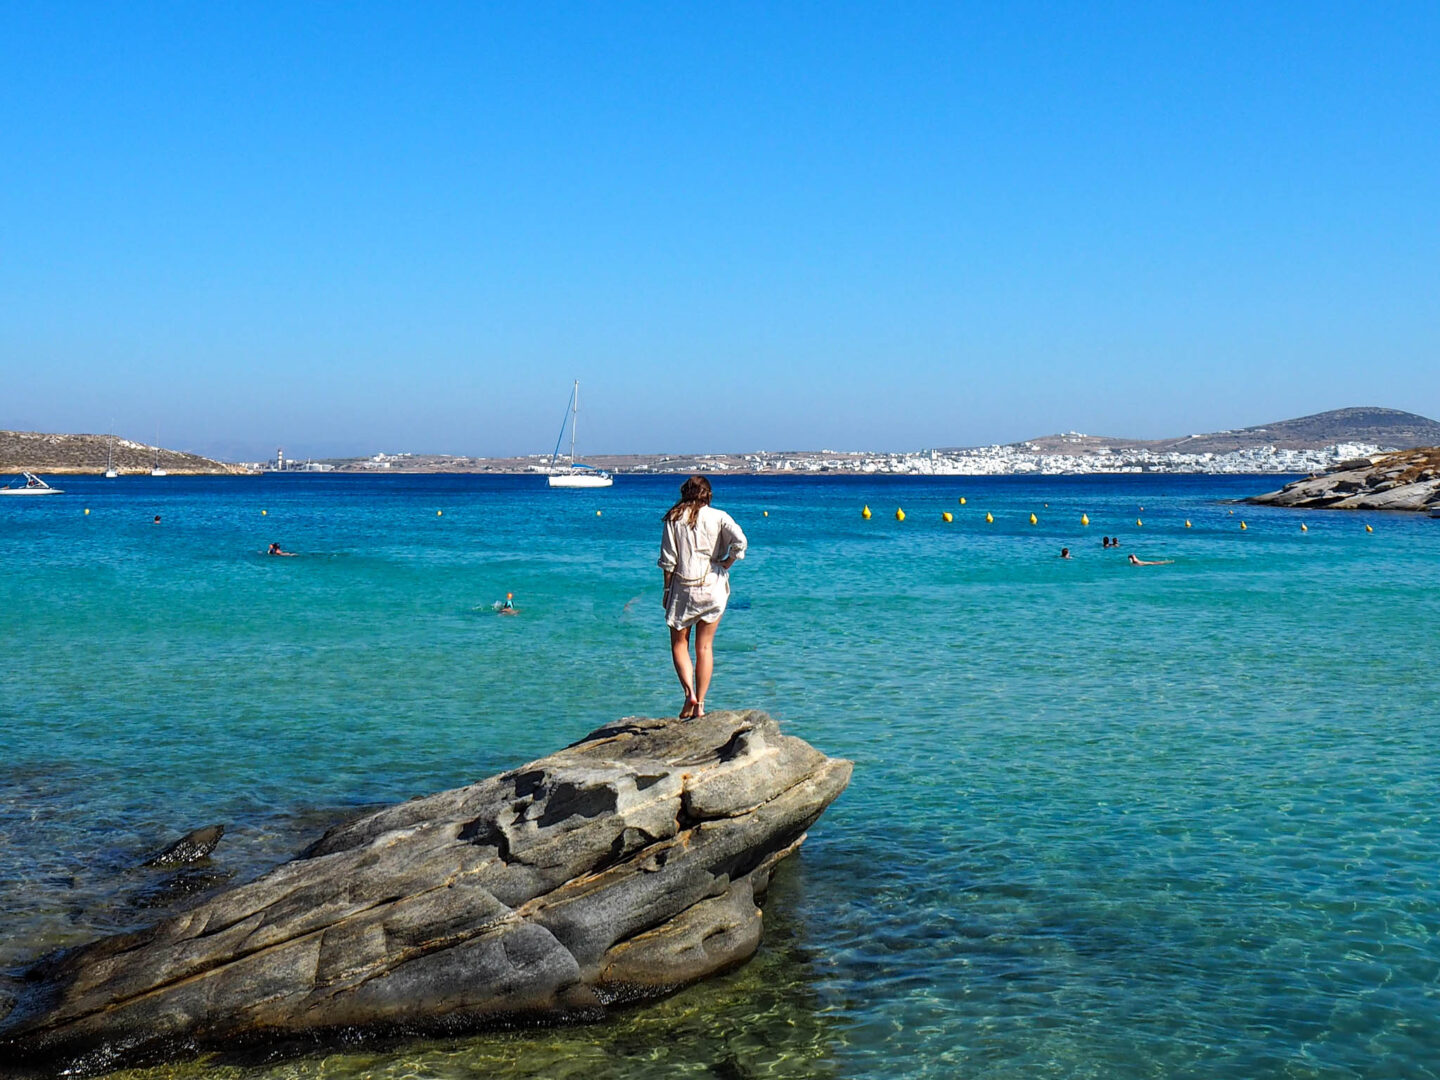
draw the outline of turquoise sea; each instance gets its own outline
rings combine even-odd
[[[1276,477],[1097,478],[716,478],[716,503],[735,515],[752,539],[719,638],[711,707],[762,707],[824,751],[856,761],[855,779],[773,885],[763,949],[745,969],[598,1025],[346,1050],[271,1063],[203,1061],[131,1075],[152,1077],[799,1078],[1257,1078],[1440,1076],[1440,522],[1420,517],[1237,508],[1227,500],[1279,486]],[[41,953],[162,914],[144,857],[191,827],[225,823],[215,869],[243,878],[261,872],[355,810],[469,782],[549,752],[624,714],[672,715],[679,704],[659,606],[658,521],[682,478],[621,478],[606,492],[549,492],[537,477],[269,476],[254,478],[65,478],[66,496],[0,503],[0,974],[14,976]],[[489,606],[510,590],[523,615],[498,619]],[[273,539],[302,557],[264,558]],[[1174,565],[1131,568],[1127,552]]]

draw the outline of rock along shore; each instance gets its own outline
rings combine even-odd
[[[763,920],[757,904],[777,863],[800,846],[808,829],[848,783],[852,763],[827,757],[758,712],[717,712],[698,720],[628,719],[598,730],[565,750],[479,783],[394,806],[333,828],[298,857],[254,881],[211,895],[196,906],[143,931],[102,939],[37,964],[15,1009],[0,1024],[0,1059],[39,1071],[94,1072],[217,1049],[249,1047],[312,1048],[343,1038],[451,1033],[510,1024],[595,1019],[612,1007],[661,995],[744,962],[759,946]]]
[[[1423,511],[1440,509],[1440,446],[1375,456],[1342,463],[1319,475],[1292,482],[1280,490],[1247,499],[1251,503],[1286,507]]]

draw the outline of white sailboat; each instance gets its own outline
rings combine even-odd
[[[154,450],[154,464],[150,473],[151,477],[161,477],[168,476],[168,471],[160,467],[159,462],[160,451],[159,442],[159,434],[157,429],[157,441]]]
[[[613,479],[610,473],[575,461],[576,421],[578,414],[578,379],[572,388],[572,394],[566,416],[562,424],[547,478],[548,485],[553,488],[599,488],[612,486]],[[567,422],[570,428],[571,438],[568,465],[558,465],[558,457]]]
[[[117,478],[118,474],[113,465],[113,456],[114,436],[112,431],[109,437],[109,442],[107,452],[107,467],[103,477],[107,478]]]

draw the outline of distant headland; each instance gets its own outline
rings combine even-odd
[[[61,434],[0,430],[0,475],[24,470],[50,474],[103,474],[110,462],[117,473],[145,475],[158,468],[172,475],[242,474],[253,471],[242,465],[223,462],[191,453],[168,449],[106,434]]]
[[[587,463],[613,472],[629,474],[721,473],[756,474],[1048,475],[1110,473],[1307,473],[1329,469],[1342,462],[1389,451],[1440,445],[1440,422],[1412,413],[1380,407],[1352,407],[1245,428],[1155,440],[1066,433],[1041,436],[1017,443],[904,451],[766,450],[715,454],[675,453],[588,456]],[[521,474],[546,472],[549,454],[487,458],[451,454],[381,453],[366,457],[288,460],[281,454],[265,462],[231,463],[115,438],[114,465],[121,472],[148,473],[158,452],[160,467],[171,473],[210,474],[298,471],[350,473],[462,473]],[[109,435],[63,435],[0,431],[0,473],[25,469],[45,473],[97,473],[105,470]]]

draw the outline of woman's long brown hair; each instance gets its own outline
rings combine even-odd
[[[674,522],[685,516],[687,525],[694,527],[697,522],[700,508],[710,505],[712,496],[711,486],[707,478],[701,475],[692,475],[682,485],[679,500],[665,514],[663,520],[667,522]]]

